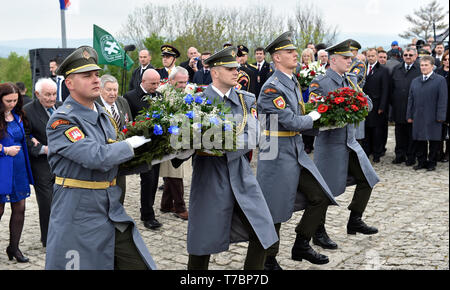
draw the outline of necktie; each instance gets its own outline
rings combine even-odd
[[[46,110],[50,113],[50,117],[52,115],[54,111],[53,108],[49,108]]]
[[[406,70],[407,71],[409,71],[411,67],[411,65],[407,65]]]
[[[257,66],[258,71],[260,71],[260,67],[261,69],[260,64],[261,63],[258,63]]]
[[[425,81],[429,78],[427,76],[423,76],[423,81]]]
[[[372,65],[370,65],[369,68],[368,75],[370,75],[372,71]]]
[[[116,122],[117,125],[121,124],[120,123],[120,117],[116,110],[115,109],[115,105],[112,105],[111,108],[111,112],[113,117]]]

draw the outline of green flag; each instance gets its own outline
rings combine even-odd
[[[98,57],[98,63],[101,64],[112,65],[122,67],[124,66],[124,56],[126,56],[127,65],[126,69],[130,70],[134,63],[132,59],[127,55],[120,45],[114,38],[113,36],[101,28],[95,25],[93,30],[94,34],[93,41],[93,48],[97,51]]]

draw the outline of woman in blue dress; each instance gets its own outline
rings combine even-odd
[[[19,248],[19,243],[24,223],[25,211],[25,200],[30,194],[30,186],[33,182],[26,144],[24,125],[24,121],[26,122],[22,108],[23,102],[18,89],[13,83],[4,83],[0,85],[0,220],[3,214],[6,201],[10,203],[12,212],[9,225],[10,231],[10,243],[6,250],[9,260],[15,258],[19,262],[27,262],[30,260],[22,254]]]

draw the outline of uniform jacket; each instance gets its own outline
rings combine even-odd
[[[387,104],[388,100],[389,86],[389,73],[387,69],[378,62],[374,66],[370,74],[366,76],[365,84],[363,88],[364,93],[368,95],[372,102],[373,106],[372,110],[366,118],[365,122],[366,126],[371,127],[381,126],[386,119],[386,112],[388,108]],[[378,110],[383,110],[383,114],[378,114]]]
[[[148,267],[154,269],[155,265],[151,256],[135,225],[133,219],[128,216],[120,202],[121,190],[117,185],[104,189],[93,189],[71,188],[55,184],[48,234],[46,260],[46,269],[65,269],[73,263],[74,255],[80,269],[114,269],[115,228],[123,232],[127,227],[132,227],[132,236],[137,249]],[[131,159],[135,154],[127,142],[117,142],[109,144],[108,139],[116,140],[116,133],[106,112],[100,105],[94,103],[98,113],[83,106],[69,96],[62,106],[53,114],[48,123],[47,130],[49,152],[48,159],[53,173],[58,177],[89,181],[111,181],[116,177],[119,164]]]
[[[230,243],[235,242],[247,241],[249,233],[245,230],[239,218],[233,212],[236,202],[242,210],[250,223],[265,250],[278,240],[269,210],[260,187],[255,177],[245,154],[251,150],[245,148],[230,152],[221,157],[214,157],[193,155],[193,171],[189,207],[189,214],[187,244],[188,254],[205,255],[226,251]],[[258,124],[257,119],[251,114],[255,109],[255,99],[253,95],[246,92],[232,89],[226,103],[231,109],[233,114],[243,116],[243,110],[239,95],[243,96],[248,111],[247,122],[242,138],[245,138],[247,145],[249,139],[254,137]],[[222,98],[210,86],[202,94],[213,102]]]
[[[300,180],[300,171],[304,168],[311,172],[329,198],[331,204],[337,204],[329,188],[314,164],[304,150],[304,146],[301,134],[290,137],[274,137],[266,136],[262,137],[258,159],[257,178],[266,199],[273,218],[273,223],[280,223],[289,220],[294,212],[306,208],[306,199],[303,193],[297,191]],[[278,70],[276,70],[263,86],[258,101],[258,114],[265,114],[265,129],[272,131],[293,131],[301,133],[313,127],[313,122],[311,116],[303,116],[301,112],[299,102],[303,98],[297,83]],[[278,117],[278,128],[273,128],[270,121],[270,115]]]
[[[0,149],[0,176],[1,180],[0,185],[0,194],[8,194],[12,193],[13,162],[13,157],[3,154]],[[24,155],[26,164],[23,165],[26,167],[30,184],[34,184],[29,158],[26,141],[26,138],[23,138],[21,145],[21,150],[23,150]],[[14,141],[10,134],[12,134],[8,127],[6,133],[2,139],[0,139],[0,147],[8,147],[14,145]],[[13,112],[14,119],[18,122],[21,128],[25,137],[25,132],[23,122],[18,115]]]
[[[448,88],[445,78],[433,72],[425,82],[422,75],[414,79],[411,84],[409,93],[407,113],[407,119],[413,119],[413,140],[430,140],[439,141],[442,137],[442,123],[437,121],[445,121],[446,119],[447,104],[448,100]]]
[[[402,124],[406,124],[407,122],[406,114],[407,108],[409,91],[412,80],[417,77],[421,75],[420,66],[418,62],[412,64],[411,68],[406,72],[404,61],[393,69],[391,77],[389,92],[389,102],[392,107],[392,116],[395,123]]]
[[[358,158],[360,165],[368,183],[373,188],[375,184],[380,181],[361,145],[356,141],[355,134],[356,130],[354,125],[347,125],[343,128],[321,131],[316,138],[315,145],[314,162],[330,188],[335,197],[345,192],[348,170],[349,154],[351,150],[355,152]],[[350,85],[343,82],[343,78],[331,69],[328,69],[325,75],[320,76],[313,80],[312,84],[319,84],[310,86],[310,91],[319,95],[326,95],[330,92],[341,87],[347,87]],[[348,74],[347,76],[354,84],[358,81],[354,75]],[[371,111],[372,103],[368,97],[369,107]]]
[[[350,66],[349,73],[350,73],[355,75],[357,79],[357,83],[361,88],[365,86],[367,68],[364,62],[362,62],[357,58],[355,57],[352,61],[351,68]],[[358,141],[365,138],[365,121],[361,121],[356,127],[355,137]]]

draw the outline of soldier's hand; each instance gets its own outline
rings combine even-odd
[[[151,141],[150,137],[149,139],[148,139],[143,136],[133,136],[124,140],[128,143],[129,143],[132,148],[136,148],[141,146],[146,143]]]
[[[309,113],[308,116],[310,116],[314,122],[315,121],[318,120],[320,118],[321,114],[316,111],[313,111]]]

